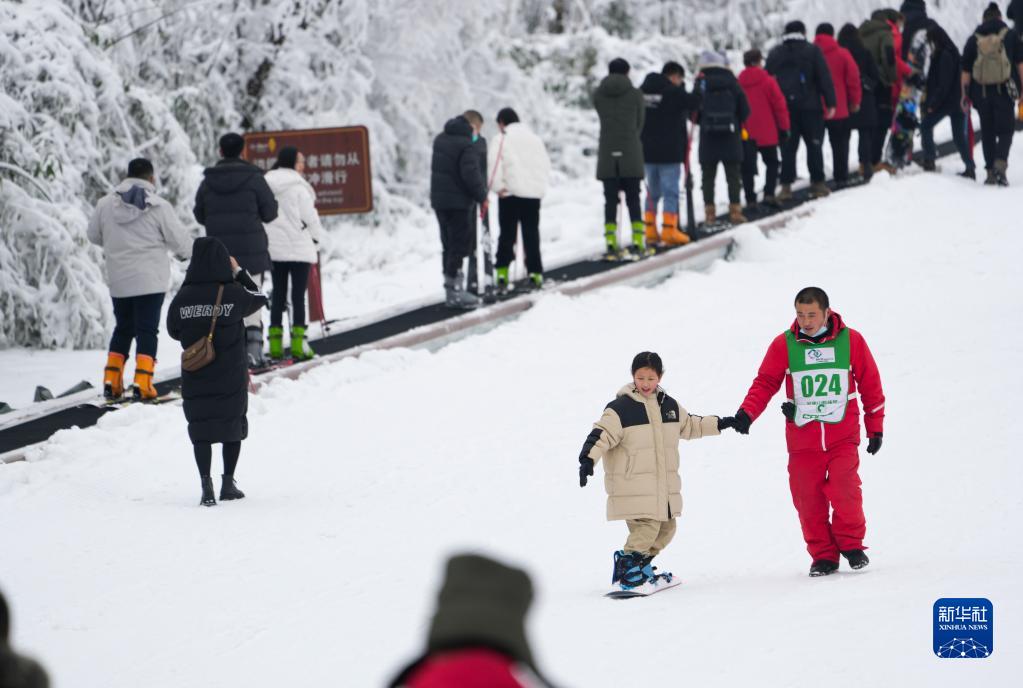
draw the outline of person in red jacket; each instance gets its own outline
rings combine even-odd
[[[903,41],[902,30],[906,21],[903,13],[890,9],[885,11],[887,15],[887,22],[891,28],[893,34],[894,50],[896,62],[896,80],[892,87],[891,100],[893,107],[897,104],[901,95],[903,82],[905,78],[912,74],[912,68],[903,58]]]
[[[807,286],[795,298],[796,319],[792,326],[774,339],[735,418],[735,431],[747,435],[751,423],[763,413],[771,399],[784,382],[787,400],[781,407],[786,418],[786,437],[790,488],[812,563],[809,576],[826,576],[838,570],[840,554],[846,557],[852,569],[860,569],[870,563],[864,548],[865,525],[859,476],[860,410],[858,399],[862,399],[869,454],[876,454],[881,449],[885,400],[878,368],[862,335],[845,325],[840,315],[830,309],[828,296],[821,288]]]
[[[836,105],[834,116],[825,123],[833,155],[833,172],[837,189],[848,185],[849,169],[850,114],[858,112],[862,98],[862,88],[859,68],[850,52],[838,44],[834,37],[835,33],[833,25],[829,23],[822,23],[817,28],[814,42],[823,52],[835,87]]]
[[[785,98],[775,78],[762,68],[763,57],[761,51],[754,49],[744,53],[744,69],[738,77],[739,84],[745,93],[750,107],[751,113],[744,125],[747,136],[744,142],[744,153],[742,176],[747,208],[757,205],[757,193],[755,187],[755,179],[757,175],[756,152],[760,154],[766,169],[766,176],[763,201],[766,205],[781,207],[775,196],[779,167],[779,139],[789,137],[790,119]]]

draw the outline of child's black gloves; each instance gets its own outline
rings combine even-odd
[[[594,461],[587,457],[580,457],[579,460],[580,466],[579,471],[580,487],[585,487],[587,484],[587,477],[594,475]]]

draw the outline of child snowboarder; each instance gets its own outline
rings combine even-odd
[[[675,518],[680,515],[682,506],[678,443],[679,439],[695,439],[718,434],[725,428],[734,427],[735,418],[691,415],[659,387],[664,368],[660,356],[652,352],[640,352],[632,361],[632,382],[620,389],[615,400],[607,405],[602,416],[586,439],[579,458],[580,487],[587,485],[587,477],[594,475],[594,462],[604,457],[608,520],[625,520],[630,532],[623,549],[614,553],[612,591],[630,591],[640,594],[649,594],[672,584],[672,574],[655,574],[650,562],[671,541],[676,531]]]

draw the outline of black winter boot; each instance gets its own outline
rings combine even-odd
[[[812,577],[818,577],[830,575],[834,573],[838,570],[839,566],[838,562],[823,559],[814,561],[810,569],[809,576]]]
[[[201,478],[202,492],[200,506],[215,506],[216,502],[212,479],[210,476],[204,476]]]
[[[847,559],[849,564],[852,569],[857,570],[864,568],[869,564],[869,559],[863,550],[857,549],[855,550],[844,551],[840,553]]]
[[[233,477],[234,476],[222,475],[222,485],[219,497],[221,501],[235,500],[244,498],[245,494],[236,487]]]

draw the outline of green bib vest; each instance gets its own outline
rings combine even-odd
[[[792,330],[786,331],[786,338],[790,373],[793,386],[793,401],[796,407],[794,421],[799,428],[812,422],[839,423],[844,419],[849,398],[850,344],[848,329],[844,328],[834,340],[818,344],[798,341]]]

